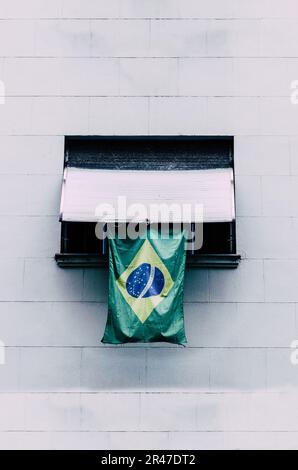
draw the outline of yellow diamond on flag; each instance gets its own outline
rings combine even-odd
[[[149,241],[145,240],[139,251],[126,269],[117,280],[116,283],[124,298],[141,322],[143,324],[152,312],[169,293],[173,285],[173,280],[167,268]]]

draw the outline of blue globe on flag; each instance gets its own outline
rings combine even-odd
[[[131,273],[128,277],[126,283],[126,289],[129,295],[135,298],[141,299],[159,295],[162,291],[164,287],[165,283],[164,275],[159,268],[148,263],[143,263],[135,269]]]

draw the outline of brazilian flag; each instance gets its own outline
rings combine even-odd
[[[114,238],[109,238],[109,297],[108,318],[102,342],[116,344],[131,342],[167,342],[179,344],[186,344],[184,327],[183,299],[185,264],[185,233],[181,231],[171,233],[166,239],[156,230],[148,228],[143,236],[135,240]]]

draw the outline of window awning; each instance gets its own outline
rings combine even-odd
[[[232,168],[183,171],[152,171],[130,170],[108,170],[67,167],[64,174],[61,203],[61,221],[81,222],[114,221],[127,221],[132,220],[133,204],[139,204],[146,208],[149,215],[148,219],[151,223],[156,222],[168,222],[169,218],[164,211],[155,216],[150,209],[151,205],[158,205],[162,204],[172,208],[173,221],[185,221],[187,211],[177,210],[185,205],[198,206],[203,207],[203,222],[231,222],[235,217],[233,173]],[[119,195],[126,200],[126,212],[122,211],[120,217],[117,209]],[[117,210],[115,215],[102,215],[103,204],[112,206]],[[142,216],[140,222],[144,221]]]

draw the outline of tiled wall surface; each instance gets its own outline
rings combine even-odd
[[[0,0],[0,78],[5,85],[6,99],[0,107],[0,339],[6,346],[6,365],[0,365],[0,448],[298,448],[298,367],[291,364],[291,344],[298,336],[298,109],[290,100],[291,82],[298,79],[298,6],[295,0],[80,0]],[[235,147],[238,250],[243,258],[238,270],[189,270],[186,277],[185,316],[189,346],[185,348],[164,345],[111,347],[101,345],[100,340],[106,319],[107,273],[96,269],[60,270],[52,259],[59,246],[60,225],[58,219],[65,135],[152,135],[156,134],[235,135]]]

